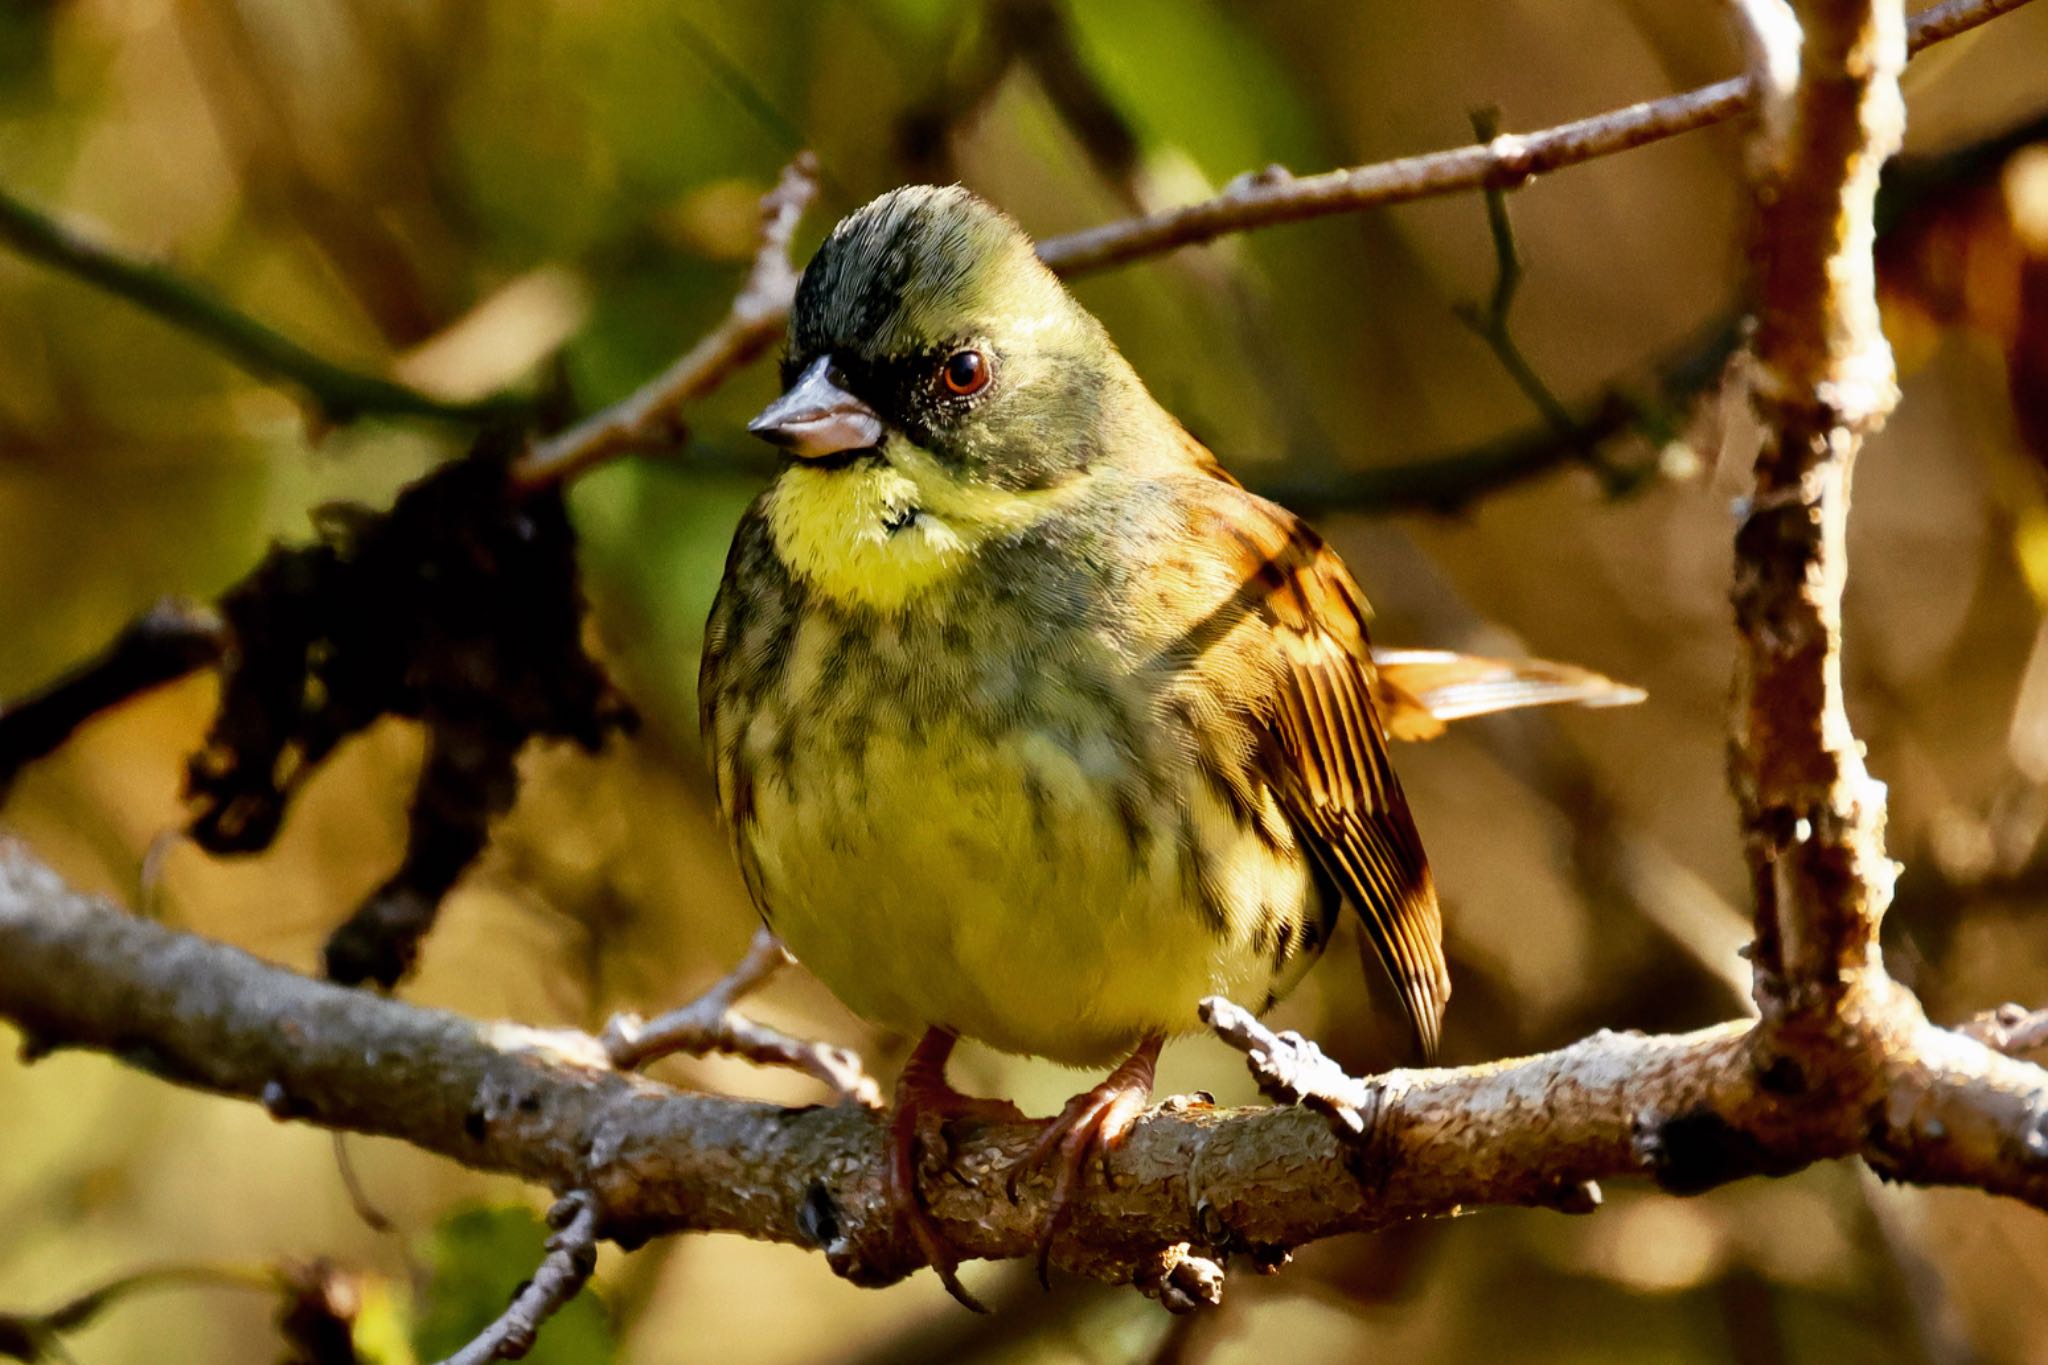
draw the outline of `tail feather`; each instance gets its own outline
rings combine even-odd
[[[1640,703],[1647,695],[1642,689],[1618,682],[1584,668],[1542,660],[1506,660],[1458,654],[1448,651],[1373,647],[1372,656],[1378,675],[1377,703],[1389,736],[1406,740],[1429,739],[1441,733],[1446,722],[1508,710],[1569,703],[1593,708]]]

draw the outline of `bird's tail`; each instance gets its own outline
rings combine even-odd
[[[1644,701],[1646,692],[1581,667],[1541,660],[1506,660],[1466,655],[1448,651],[1373,647],[1372,655],[1378,676],[1377,700],[1383,724],[1391,738],[1410,740],[1430,739],[1441,733],[1447,722],[1507,710],[1568,703],[1591,707],[1627,705]]]

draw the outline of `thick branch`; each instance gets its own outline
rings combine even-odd
[[[104,1050],[169,1081],[263,1102],[279,1117],[398,1138],[473,1166],[596,1196],[608,1234],[627,1240],[674,1230],[718,1230],[823,1248],[839,1273],[873,1284],[916,1269],[916,1257],[898,1244],[883,1198],[882,1120],[860,1107],[799,1110],[684,1093],[614,1070],[591,1037],[486,1024],[311,980],[194,936],[172,932],[70,891],[17,845],[0,846],[0,1014],[21,1028],[29,1057],[63,1045]],[[1757,1079],[1745,1023],[1674,1037],[1602,1033],[1556,1053],[1471,1068],[1393,1073],[1371,1083],[1379,1099],[1368,1145],[1341,1144],[1319,1116],[1298,1107],[1250,1112],[1169,1105],[1145,1119],[1113,1161],[1114,1187],[1092,1182],[1053,1263],[1101,1279],[1155,1275],[1167,1250],[1186,1242],[1202,1253],[1278,1248],[1474,1205],[1568,1206],[1585,1182],[1645,1172],[1680,1190],[1866,1149],[1898,1177],[1978,1183],[2048,1208],[2048,1150],[2037,1137],[2048,1108],[2048,1073],[1922,1024],[1901,1029],[1890,1067],[1914,1102],[1844,1119],[1790,1113]],[[1014,1206],[1003,1194],[1003,1174],[1036,1130],[1004,1125],[963,1131],[954,1159],[958,1179],[928,1181],[935,1216],[966,1255],[995,1258],[1030,1254],[1046,1211],[1044,1181],[1026,1181]]]
[[[526,416],[532,405],[524,399],[504,394],[464,403],[441,400],[393,381],[347,369],[311,351],[163,265],[130,256],[30,206],[0,188],[0,240],[26,256],[118,296],[202,341],[257,379],[300,389],[316,406],[322,420],[336,425],[370,414],[430,418],[469,423]]]
[[[1881,424],[1896,398],[1890,350],[1880,327],[1875,294],[1874,210],[1879,171],[1902,137],[1903,104],[1898,85],[1907,50],[1900,0],[1810,0],[1797,6],[1799,25],[1751,24],[1751,45],[1772,72],[1797,74],[1765,110],[1755,144],[1757,328],[1753,398],[1765,434],[1747,514],[1737,534],[1734,601],[1740,638],[1731,767],[1757,899],[1757,998],[1768,1026],[1810,1067],[1848,1070],[1827,1083],[1869,1087],[1877,1058],[1859,1009],[1889,988],[1876,955],[1878,926],[1894,872],[1883,851],[1884,789],[1867,774],[1844,707],[1840,660],[1841,614],[1851,473],[1862,439]]]

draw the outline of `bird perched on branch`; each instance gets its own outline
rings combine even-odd
[[[959,1095],[943,1072],[958,1037],[1074,1065],[1118,1064],[1046,1125],[1022,1167],[1050,1166],[1056,1184],[1041,1253],[1061,1224],[1089,1159],[1115,1143],[1148,1101],[1161,1041],[1198,1026],[1197,1001],[1213,993],[1262,1009],[1292,988],[1329,940],[1342,906],[1355,906],[1424,1053],[1434,1049],[1449,991],[1437,901],[1421,840],[1388,756],[1387,737],[1424,737],[1459,715],[1551,702],[1618,703],[1641,695],[1581,669],[1369,648],[1365,595],[1335,554],[1295,515],[1245,490],[1153,398],[1097,320],[1063,288],[1013,221],[960,188],[909,187],[884,195],[841,222],[804,271],[791,315],[782,394],[749,427],[787,453],[779,475],[741,521],[707,631],[701,674],[702,720],[722,809],[752,898],[772,930],[853,1010],[922,1037],[897,1084],[889,1189],[897,1216],[958,1298],[957,1260],[916,1192],[919,1137],[954,1116],[1021,1118],[1008,1104]]]

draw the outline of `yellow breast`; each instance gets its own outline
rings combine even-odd
[[[951,716],[870,724],[856,761],[827,726],[781,709],[758,717],[745,742],[759,760],[794,736],[787,779],[761,791],[746,840],[772,924],[793,952],[855,1011],[907,1032],[939,1025],[1007,1050],[1089,1065],[1111,1060],[1147,1034],[1193,1030],[1197,1000],[1216,992],[1260,1008],[1277,983],[1273,941],[1259,939],[1253,920],[1263,912],[1295,923],[1307,917],[1315,893],[1300,858],[1276,854],[1202,793],[1165,792],[1151,809],[1119,811],[1105,772],[1117,760],[1107,747],[1079,752],[1041,733],[989,735]],[[1205,918],[1177,832],[1193,828],[1212,850],[1210,875],[1224,879],[1219,902],[1242,910],[1239,923],[1218,926]],[[1155,829],[1158,837],[1130,837],[1132,820]]]

